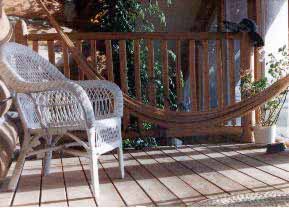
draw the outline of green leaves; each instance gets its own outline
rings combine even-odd
[[[285,45],[278,49],[278,53],[275,55],[271,53],[268,56],[269,60],[266,64],[267,67],[268,77],[264,77],[257,81],[252,81],[252,74],[247,74],[241,78],[241,88],[242,94],[245,98],[253,96],[261,92],[268,87],[286,75],[289,71],[289,59],[287,50]],[[282,93],[266,103],[261,107],[261,126],[270,126],[276,123],[279,117],[282,108],[284,104],[289,90],[285,89]]]

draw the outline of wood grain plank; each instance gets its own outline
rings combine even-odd
[[[249,176],[246,174],[242,172],[237,169],[232,168],[229,164],[220,162],[219,160],[214,158],[209,155],[213,152],[209,149],[207,148],[202,146],[200,147],[192,147],[194,150],[201,154],[202,154],[202,161],[211,168],[223,175],[242,185],[250,190],[250,191],[254,192],[267,191],[271,191],[276,189],[274,188],[273,188],[254,178]]]
[[[253,158],[261,161],[265,163],[289,172],[289,152],[287,151],[282,152],[275,154],[266,154],[266,148],[253,148],[255,149],[250,149],[250,154],[246,153],[246,155]]]
[[[285,187],[287,183],[283,180],[275,177],[267,173],[255,168],[254,166],[251,166],[238,160],[238,157],[231,157],[229,153],[227,154],[225,153],[229,151],[223,151],[217,146],[215,147],[206,145],[206,149],[207,147],[212,152],[208,154],[211,157],[245,174],[246,174],[251,177],[256,179],[270,187],[280,190]]]
[[[278,168],[265,164],[259,161],[246,156],[241,154],[236,151],[231,150],[227,147],[223,147],[223,146],[219,148],[225,153],[223,154],[225,154],[233,158],[246,164],[259,170],[269,174],[272,176],[273,176],[274,182],[277,184],[273,186],[280,189],[281,189],[286,192],[288,192],[289,191],[288,180],[289,175],[286,172],[286,171],[279,170]],[[278,180],[276,179],[274,178],[278,178]]]
[[[189,43],[189,69],[190,87],[190,94],[191,106],[191,110],[194,112],[198,110],[198,106],[197,89],[197,79],[195,63],[196,60],[195,59],[196,54],[195,49],[195,42],[194,40],[190,40]]]
[[[106,56],[106,68],[108,76],[108,80],[113,82],[114,80],[113,64],[113,60],[112,49],[111,40],[105,40]]]
[[[246,149],[242,150],[236,150],[235,151],[242,160],[247,162],[248,163],[256,166],[256,168],[260,169],[270,174],[286,181],[289,182],[289,175],[287,171],[281,169],[264,162],[263,162],[260,160],[258,160],[253,157],[247,156],[252,154],[252,152],[250,149]]]
[[[156,95],[155,80],[154,63],[154,53],[153,40],[147,40],[148,56],[147,64],[148,74],[149,83],[148,84],[148,98],[149,102],[151,105],[155,105],[156,103]]]
[[[162,66],[162,77],[163,87],[164,105],[164,109],[169,109],[170,105],[169,98],[169,80],[168,63],[168,44],[167,40],[162,40],[161,43],[161,48]]]
[[[61,159],[53,159],[51,162],[50,174],[46,176],[42,176],[42,183],[41,206],[50,206],[48,207],[55,206],[68,206],[66,195],[65,187],[62,168]]]
[[[26,161],[24,165],[20,179],[18,186],[18,188],[14,199],[13,206],[39,206],[40,202],[40,193],[41,179],[42,165],[42,161],[40,160],[36,160],[34,161]]]
[[[160,164],[155,160],[153,159],[144,152],[138,152],[140,151],[131,153],[132,156],[147,170],[168,189],[170,194],[176,197],[175,200],[179,205],[178,206],[184,205],[188,206],[192,205],[195,201],[195,197],[200,195],[198,193],[196,196],[196,192],[189,186],[177,177],[175,176],[170,172],[165,169],[165,167]]]
[[[101,166],[99,167],[100,193],[100,197],[98,201],[97,202],[99,207],[118,207],[125,206],[125,205],[116,189],[111,182]],[[90,174],[89,159],[81,157],[80,160],[82,167],[88,181],[91,181]]]
[[[207,178],[201,175],[202,172],[198,172],[195,167],[198,167],[198,163],[196,163],[189,157],[175,149],[170,148],[168,149],[164,149],[160,150],[166,155],[169,156],[176,161],[183,167],[186,169],[190,170],[189,179],[191,178],[192,182],[191,181],[191,186],[196,190],[205,196],[209,198],[216,198],[228,195],[228,193],[226,193],[217,185],[208,180],[207,179]]]
[[[203,47],[203,91],[204,107],[204,111],[209,111],[210,109],[210,85],[209,72],[208,55],[208,41],[206,40],[204,41],[202,41]]]
[[[194,151],[190,148],[180,148],[179,151],[184,154],[193,159],[190,164],[193,164],[197,167],[194,167],[196,172],[197,172],[205,178],[213,183],[217,185],[221,188],[227,193],[234,194],[245,193],[249,192],[249,190],[243,186],[217,172],[202,162],[199,157],[203,157],[201,155]]]
[[[138,184],[129,174],[125,174],[125,178],[124,179],[120,179],[118,164],[118,163],[114,156],[110,155],[102,155],[104,156],[100,157],[100,162],[105,171],[108,175],[110,179],[113,183],[116,188],[121,195],[122,198],[127,206],[152,206],[154,205],[152,201]],[[127,160],[125,160],[125,169],[127,169]]]
[[[68,201],[69,206],[86,206],[91,207],[96,206],[96,204],[88,183],[86,180],[84,173],[81,166],[78,158],[76,157],[72,157],[74,158],[62,158],[62,162],[64,173],[65,182],[66,186]]]
[[[13,173],[16,163],[17,162],[13,162],[10,167],[7,173],[6,179],[2,181],[0,192],[0,207],[9,207],[11,204],[14,197],[14,191],[8,191],[7,188],[9,181]],[[17,191],[17,190],[18,189],[14,190]]]
[[[55,64],[55,58],[54,45],[54,41],[47,41],[48,53],[49,62],[53,64],[54,66]]]
[[[130,175],[134,178],[139,185],[145,192],[153,202],[154,206],[178,206],[183,203],[175,197],[167,188],[144,167],[129,154],[125,154],[126,163],[125,165],[126,169]]]

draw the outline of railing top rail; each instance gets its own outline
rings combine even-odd
[[[76,31],[72,33],[65,33],[73,40],[130,40],[141,39],[164,40],[225,40],[229,39],[236,40],[240,40],[242,36],[242,33],[212,32],[201,32],[197,33],[193,32],[179,32],[173,33],[159,32],[147,33],[135,32],[131,33],[111,32],[88,32],[84,33],[84,32],[77,33]],[[40,41],[57,40],[61,39],[57,33],[48,33],[44,34],[28,34],[27,39],[33,41]]]

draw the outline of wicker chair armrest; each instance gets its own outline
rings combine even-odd
[[[97,120],[105,118],[116,117],[122,117],[123,115],[123,95],[121,90],[115,83],[104,80],[88,80],[84,81],[75,81],[75,83],[79,84],[86,92],[91,102],[94,109],[95,115],[95,117]]]
[[[41,83],[31,83],[23,82],[19,81],[14,87],[13,90],[17,93],[33,94],[34,93],[42,93],[50,91],[65,91],[72,94],[79,103],[83,110],[86,122],[86,124],[89,128],[93,126],[95,122],[95,118],[93,108],[90,100],[86,92],[81,86],[74,82],[70,81],[49,81]]]

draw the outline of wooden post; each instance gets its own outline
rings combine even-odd
[[[15,25],[15,42],[20,44],[28,46],[28,41],[27,36],[28,34],[27,25],[24,20],[19,20]]]
[[[264,34],[262,22],[262,4],[264,4],[265,3],[260,0],[247,0],[247,7],[248,17],[256,22],[256,23],[258,27],[258,31],[261,36],[264,37]],[[263,63],[259,61],[261,56],[260,52],[258,51],[262,48],[254,48],[254,76],[255,80],[257,80],[261,79],[264,74],[264,67],[265,69],[264,63]],[[257,108],[255,112],[256,122],[258,124],[260,124],[260,117],[261,115],[260,108]]]
[[[241,78],[249,73],[253,74],[252,75],[252,79],[254,79],[253,66],[252,60],[253,52],[253,47],[251,47],[251,41],[249,37],[248,33],[243,33],[241,43],[241,68],[240,70]],[[242,118],[243,133],[241,138],[243,142],[252,142],[254,141],[253,137],[252,128],[253,118],[253,114],[254,113],[250,112],[245,115]],[[242,99],[246,99],[243,94],[241,95]]]

